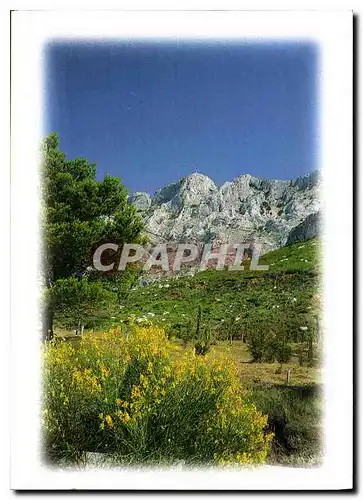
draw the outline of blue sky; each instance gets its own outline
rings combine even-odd
[[[99,179],[106,173],[119,176],[130,191],[153,191],[196,170],[210,176],[218,185],[245,172],[262,177],[287,179],[306,174],[318,168],[319,134],[318,54],[316,45],[308,43],[193,43],[140,42],[87,43],[51,42],[46,49],[45,93],[46,97],[46,118],[44,134],[55,130],[59,135],[62,149],[70,159],[80,155],[96,163]]]

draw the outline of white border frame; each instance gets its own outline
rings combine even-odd
[[[15,489],[161,489],[282,489],[340,489],[352,487],[352,261],[352,255],[345,251],[342,265],[342,244],[349,248],[352,237],[352,14],[348,11],[301,12],[283,11],[205,12],[181,11],[172,12],[74,11],[20,11],[12,13],[12,250],[11,324],[12,328],[12,409],[12,448],[11,487]],[[326,455],[323,466],[315,469],[290,469],[267,466],[256,470],[228,471],[111,471],[64,472],[48,469],[40,464],[38,443],[39,417],[39,346],[36,340],[38,287],[36,270],[38,257],[37,236],[38,187],[37,166],[37,149],[41,135],[42,48],[44,41],[54,37],[106,37],[165,38],[174,37],[208,39],[220,38],[257,40],[262,39],[309,39],[319,43],[321,50],[321,161],[324,177],[325,230],[324,241],[324,297],[326,358],[324,368],[326,407],[325,430]]]

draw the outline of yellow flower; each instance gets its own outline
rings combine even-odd
[[[116,399],[116,403],[117,405],[121,405],[122,403],[120,399]]]
[[[101,372],[103,377],[107,377],[109,374],[109,370],[107,370],[103,365],[101,368]]]
[[[123,421],[127,423],[128,422],[132,419],[131,418],[130,416],[126,411],[123,416]]]
[[[143,387],[148,387],[149,383],[147,377],[145,377],[142,373],[140,376],[140,385],[141,383]]]
[[[109,428],[113,428],[114,426],[112,418],[110,415],[107,415],[105,418],[106,423]]]
[[[140,387],[138,386],[133,386],[131,393],[131,397],[133,400],[141,396],[141,394]]]

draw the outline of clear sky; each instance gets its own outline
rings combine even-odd
[[[319,108],[317,47],[309,43],[206,43],[162,43],[161,42],[88,43],[54,42],[47,45],[45,78],[46,112],[45,134],[55,130],[59,135],[62,149],[70,159],[80,155],[96,163],[99,179],[106,173],[119,176],[130,191],[153,191],[196,170],[210,176],[218,185],[243,173],[263,177],[287,179],[306,174],[318,168],[318,125]]]

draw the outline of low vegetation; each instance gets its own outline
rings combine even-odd
[[[153,327],[130,327],[122,331],[116,330],[97,336],[86,336],[75,345],[65,341],[55,341],[44,346],[44,397],[43,420],[47,458],[54,461],[82,462],[86,452],[100,452],[108,455],[118,463],[129,464],[153,463],[157,464],[183,462],[190,464],[250,464],[263,463],[268,453],[272,434],[267,431],[267,417],[263,416],[241,391],[236,367],[229,358],[210,359],[206,356],[196,356],[193,350],[186,350],[179,356],[171,356],[178,348],[169,342],[162,329]]]
[[[275,385],[265,382],[261,384],[254,384],[250,386],[250,398],[261,412],[268,415],[268,429],[274,434],[268,462],[284,465],[309,467],[319,465],[322,461],[322,428],[323,408],[321,387],[315,383],[295,386]]]
[[[207,271],[191,277],[152,283],[141,287],[136,279],[130,279],[128,291],[124,289],[112,311],[113,318],[99,318],[99,323],[105,328],[129,329],[138,326],[140,332],[152,328],[161,329],[166,332],[170,358],[174,361],[182,358],[185,353],[201,364],[213,361],[223,364],[227,359],[235,365],[239,386],[246,396],[267,419],[264,431],[274,434],[267,456],[267,462],[290,465],[311,466],[321,461],[321,431],[322,409],[320,391],[320,363],[322,344],[319,335],[319,274],[313,266],[319,243],[317,239],[266,254],[263,261],[283,265],[283,269],[276,273],[269,271],[258,273],[233,273],[221,271]],[[67,330],[58,330],[58,336],[66,335],[73,346],[83,342],[79,337],[71,336]],[[85,338],[90,339],[104,338],[97,328],[89,331]],[[142,460],[147,460],[157,456],[148,449]],[[301,263],[306,260],[310,262],[310,268],[297,270]],[[94,450],[96,446],[85,447],[82,437],[79,453],[83,450]],[[183,457],[188,463],[200,460],[201,456]],[[113,415],[104,408],[98,413]],[[141,460],[134,455],[131,460]],[[117,293],[117,286],[112,293]]]

